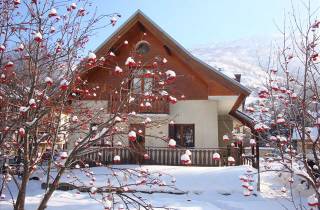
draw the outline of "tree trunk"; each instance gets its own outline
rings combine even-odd
[[[58,173],[56,177],[55,178],[55,179],[51,185],[48,185],[49,187],[46,192],[37,209],[38,210],[45,210],[47,206],[47,204],[53,193],[56,189],[59,183],[61,177],[65,170],[65,168],[61,168]]]
[[[21,184],[20,185],[19,191],[16,202],[14,209],[15,210],[24,210],[25,202],[26,191],[28,180],[29,182],[29,175],[30,175],[28,171],[28,169],[23,175]]]
[[[17,197],[16,204],[14,210],[24,210],[26,193],[27,185],[29,180],[30,174],[29,169],[30,165],[29,158],[29,144],[27,140],[27,137],[26,137],[21,140],[25,143],[23,143],[24,150],[23,157],[23,172],[22,181],[19,188],[19,192]]]

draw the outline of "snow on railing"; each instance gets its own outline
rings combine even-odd
[[[115,156],[120,156],[121,160],[116,164],[138,164],[161,165],[181,165],[181,156],[185,154],[188,149],[188,155],[190,155],[191,164],[187,165],[200,166],[225,166],[246,164],[253,165],[253,158],[247,158],[246,156],[242,156],[239,148],[227,148],[223,147],[219,148],[187,148],[189,149],[181,148],[153,147],[147,147],[142,150],[138,150],[134,148],[130,147],[94,147],[96,148],[91,148],[85,153],[80,154],[77,159],[85,161],[87,160],[99,162],[107,164],[112,163]],[[231,162],[229,161],[231,156],[235,160]],[[221,156],[217,159],[217,152]]]

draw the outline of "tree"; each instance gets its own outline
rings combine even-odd
[[[41,168],[46,175],[46,190],[38,209],[45,209],[48,201],[53,193],[59,185],[59,181],[65,172],[74,167],[82,167],[77,163],[79,154],[102,140],[116,135],[127,141],[134,142],[143,135],[129,128],[129,121],[133,119],[141,121],[151,127],[165,122],[150,119],[146,117],[136,116],[134,111],[128,112],[128,107],[139,106],[146,108],[151,107],[153,102],[161,100],[167,103],[177,103],[177,98],[170,94],[170,84],[174,82],[176,75],[174,71],[165,69],[166,58],[158,57],[148,61],[150,63],[140,63],[141,58],[137,50],[128,58],[124,68],[116,65],[106,65],[115,55],[112,51],[98,58],[93,52],[86,53],[85,47],[90,38],[97,30],[106,26],[115,24],[120,15],[116,13],[100,16],[90,13],[91,3],[85,0],[80,0],[76,2],[64,1],[37,1],[3,0],[0,5],[1,14],[0,23],[1,36],[0,57],[1,84],[0,88],[1,130],[0,146],[1,156],[15,154],[18,158],[21,181],[16,177],[14,169],[7,165],[0,191],[0,195],[7,188],[8,182],[13,181],[19,190],[17,197],[12,197],[13,206],[15,210],[24,210],[27,184],[33,173]],[[122,80],[120,87],[114,87],[114,92],[118,94],[116,107],[107,118],[101,119],[100,114],[106,110],[92,110],[81,101],[87,97],[95,97],[100,87],[91,87],[83,77],[83,73],[97,67],[104,68]],[[81,137],[77,139],[69,152],[63,151],[57,153],[56,148],[76,133],[82,133]],[[147,78],[151,78],[149,87],[143,92],[136,91],[133,83],[143,79],[147,82]],[[140,173],[147,177],[151,175],[143,171],[132,171],[123,169],[124,173]],[[146,72],[142,69],[143,65],[153,65],[154,72]],[[113,202],[111,197],[101,199],[102,204],[106,206]],[[120,188],[110,188],[108,192],[115,192],[121,195]],[[167,137],[160,136],[161,140],[170,141]],[[131,202],[139,203],[138,199],[131,199]],[[119,161],[121,157],[114,157],[115,162]],[[91,192],[95,193],[94,187],[90,186]],[[148,154],[141,154],[144,158],[148,158]],[[148,208],[145,203],[140,203],[143,207]],[[128,201],[123,202],[128,208]],[[139,103],[143,98],[144,104]],[[45,161],[48,165],[42,166]]]
[[[298,18],[293,6],[292,16],[289,27],[285,26],[281,31],[283,38],[281,42],[276,44],[274,59],[270,57],[266,72],[268,75],[265,85],[258,92],[259,101],[256,105],[251,105],[249,109],[256,120],[255,130],[257,134],[256,138],[262,144],[276,148],[279,153],[279,159],[269,159],[269,163],[265,166],[267,170],[276,171],[281,176],[287,177],[287,181],[283,184],[292,191],[292,195],[299,193],[295,186],[300,184],[298,180],[304,182],[313,189],[314,193],[310,198],[308,202],[309,206],[319,208],[319,140],[320,134],[319,92],[319,46],[319,30],[320,22],[316,18],[317,11],[312,11],[310,3],[302,5],[306,12],[306,19],[300,19]],[[293,198],[292,201],[296,209],[303,209],[302,204],[298,204]],[[280,164],[281,167],[274,166]]]

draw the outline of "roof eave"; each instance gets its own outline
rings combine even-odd
[[[252,130],[254,130],[254,119],[242,112],[238,110],[232,110],[229,114],[238,120],[244,125],[248,127]]]
[[[101,44],[98,46],[94,52],[96,53],[98,52],[118,35],[123,30],[125,26],[129,24],[134,23],[139,20],[140,17],[150,23],[153,26],[175,45],[176,48],[181,50],[184,54],[190,58],[195,62],[201,65],[211,74],[215,74],[214,77],[218,76],[220,80],[221,79],[227,82],[234,91],[238,91],[240,93],[238,94],[243,94],[246,96],[250,95],[251,91],[251,90],[244,86],[242,84],[231,78],[230,78],[211,66],[193,55],[186,49],[168,34],[152,20],[147,16],[140,10],[138,10],[114,32]]]

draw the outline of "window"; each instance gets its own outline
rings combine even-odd
[[[141,78],[134,78],[133,81],[132,88],[132,92],[135,94],[141,93],[142,91],[142,82]]]
[[[194,135],[195,133],[194,124],[172,124],[174,125],[169,125],[169,137],[174,139],[177,143],[177,145],[184,147],[194,147],[195,143],[194,142]]]
[[[147,76],[145,75],[150,74],[154,71],[153,70],[145,69],[141,70],[138,70],[140,71],[136,73],[135,78],[131,81],[130,88],[132,93],[137,94],[149,92],[153,92],[152,91],[154,87],[154,78],[150,75],[151,76]]]
[[[135,48],[135,49],[138,54],[143,55],[147,54],[150,50],[151,46],[150,43],[144,40],[139,41],[136,45]]]

